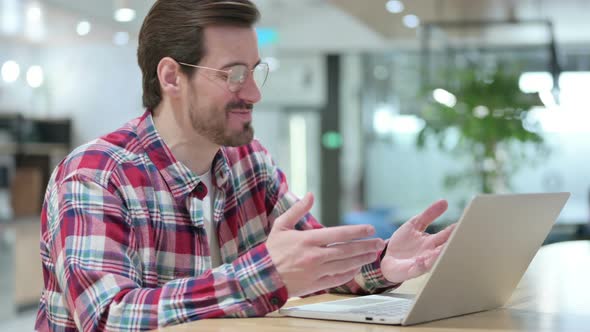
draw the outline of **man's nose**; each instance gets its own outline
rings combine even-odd
[[[256,83],[253,77],[253,75],[249,75],[249,76],[243,84],[237,94],[239,98],[246,101],[249,103],[254,104],[260,101],[262,96],[261,97],[261,92],[260,88]]]

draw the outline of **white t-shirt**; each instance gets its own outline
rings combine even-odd
[[[205,185],[207,188],[207,195],[203,199],[202,203],[203,211],[204,223],[209,245],[211,256],[211,260],[212,268],[218,267],[222,264],[221,260],[220,249],[217,233],[217,228],[213,218],[214,210],[214,206],[215,188],[212,184],[212,173],[210,169],[204,175],[199,175],[200,179]]]

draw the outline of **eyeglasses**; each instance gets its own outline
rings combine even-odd
[[[227,70],[222,70],[208,67],[200,66],[182,62],[177,62],[180,64],[186,66],[214,71],[219,73],[221,77],[226,81],[229,92],[238,92],[251,74],[258,88],[261,89],[264,85],[268,76],[269,68],[268,64],[260,62],[251,70],[245,65],[241,64],[233,65]]]

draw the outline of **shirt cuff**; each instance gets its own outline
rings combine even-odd
[[[288,291],[277,270],[264,243],[262,243],[249,251],[237,259],[233,264],[237,279],[241,287],[245,297],[251,302],[252,308],[257,316],[262,316],[270,312],[277,310],[284,305],[288,298]]]
[[[366,290],[370,293],[378,293],[384,291],[388,291],[398,287],[402,284],[400,283],[394,283],[387,280],[384,276],[382,272],[381,265],[381,261],[387,249],[387,245],[382,252],[378,253],[376,259],[373,263],[365,265],[362,269],[360,275],[363,281],[357,280],[362,286]]]

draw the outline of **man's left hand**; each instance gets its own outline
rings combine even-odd
[[[395,283],[399,283],[419,276],[430,270],[453,231],[455,224],[448,226],[443,230],[435,234],[429,234],[424,231],[432,222],[446,211],[448,204],[445,200],[440,200],[433,204],[420,214],[414,217],[405,223],[397,230],[393,234],[389,241],[386,252],[381,262],[381,267],[384,277],[391,282]]]

